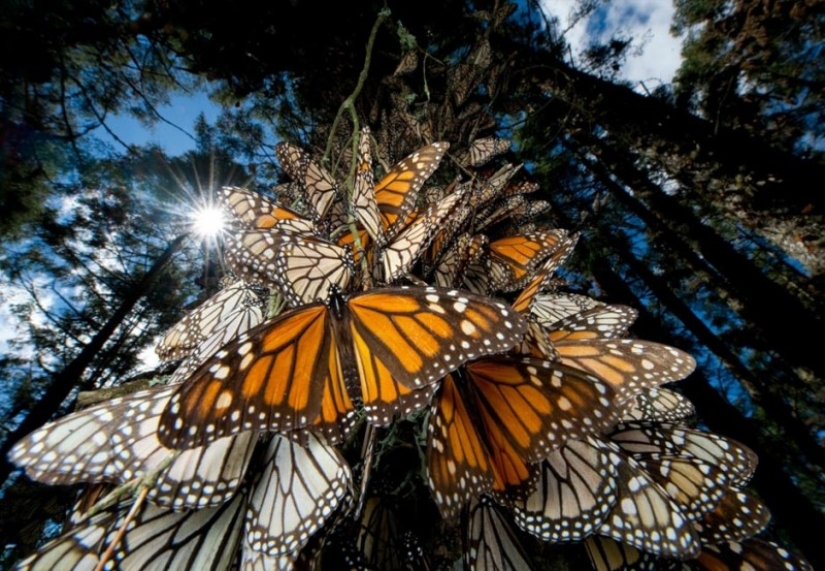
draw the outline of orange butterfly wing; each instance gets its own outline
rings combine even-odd
[[[315,304],[285,313],[250,330],[235,341],[227,345],[197,369],[187,381],[180,385],[161,416],[158,429],[159,439],[166,447],[184,449],[204,444],[220,437],[250,430],[285,432],[311,425],[321,413],[321,399],[326,385],[330,383],[330,362],[333,342],[327,308],[322,304]]]
[[[392,239],[398,231],[406,225],[408,217],[415,207],[419,190],[436,169],[449,146],[447,142],[437,142],[418,150],[407,157],[399,163],[384,177],[375,185],[375,193],[378,207],[382,219],[384,231],[388,238]]]
[[[492,489],[494,481],[494,474],[488,450],[469,413],[453,376],[448,374],[443,380],[441,391],[433,404],[428,423],[427,468],[429,485],[434,494],[434,498],[445,518],[450,519],[454,518],[465,502],[471,497]]]

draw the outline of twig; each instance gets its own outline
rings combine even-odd
[[[131,508],[124,521],[120,527],[115,537],[101,557],[94,571],[102,571],[107,563],[112,557],[116,547],[124,537],[128,526],[134,518],[148,495],[150,487],[143,487],[140,494]]]
[[[366,49],[366,53],[364,67],[359,75],[358,81],[353,91],[342,103],[337,113],[332,125],[323,157],[322,164],[326,164],[329,160],[332,150],[334,135],[337,130],[340,121],[345,111],[349,111],[353,119],[354,123],[353,136],[357,138],[358,130],[358,123],[354,108],[354,104],[363,87],[367,77],[375,40],[379,27],[386,18],[390,16],[391,12],[388,8],[383,8],[379,13],[372,28]]]

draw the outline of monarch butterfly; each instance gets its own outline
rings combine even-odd
[[[694,457],[672,456],[656,453],[634,455],[634,459],[645,472],[656,482],[679,507],[681,513],[688,519],[692,521],[698,520],[717,506],[727,491],[728,478],[724,468]]]
[[[261,231],[250,231],[242,234],[239,239],[229,239],[230,245],[226,253],[227,262],[234,271],[249,280],[256,280],[267,284],[274,283],[281,289],[289,303],[294,306],[328,298],[330,290],[334,287],[344,290],[349,290],[354,268],[351,251],[340,245],[313,237],[285,233]],[[428,243],[440,222],[451,213],[461,196],[455,193],[448,196],[437,204],[431,205],[397,236],[380,253],[368,252],[368,258],[373,264],[377,255],[381,261],[372,268],[372,275],[378,279],[388,282],[396,280],[409,270]]]
[[[385,282],[396,280],[409,270],[428,246],[434,237],[436,232],[456,210],[465,198],[462,190],[457,190],[437,203],[429,205],[424,212],[417,215],[416,219],[403,229],[381,253],[382,266],[380,274]]]
[[[491,242],[489,246],[491,271],[496,289],[503,291],[512,291],[523,288],[533,277],[534,270],[560,247],[567,236],[567,231],[559,229],[555,229],[535,234],[502,238]]]
[[[770,514],[766,506],[757,498],[740,490],[730,489],[712,511],[705,513],[701,519],[694,522],[694,527],[702,541],[707,544],[720,544],[731,541],[741,541],[758,534],[764,530],[770,519]]]
[[[586,539],[584,544],[592,565],[595,571],[663,571],[670,570],[675,571],[675,563],[664,560],[626,544],[618,542],[610,538],[601,536],[594,536]]]
[[[813,571],[813,567],[808,562],[798,555],[771,542],[760,538],[751,538],[741,541],[732,541],[717,545],[706,545],[694,562],[690,562],[691,568],[706,571],[772,571],[780,569],[784,571]]]
[[[437,284],[443,287],[460,287],[465,286],[464,279],[468,269],[472,264],[477,263],[484,256],[488,242],[488,238],[482,234],[470,236],[467,232],[458,236],[454,244],[446,252],[435,270],[434,277]],[[481,288],[469,288],[477,293],[482,293],[487,290],[485,285],[482,292]]]
[[[470,202],[472,197],[472,183],[459,183],[457,179],[447,187],[442,194],[458,193],[459,198],[453,211],[439,226],[428,248],[422,257],[422,272],[425,277],[432,273],[450,247],[455,243],[458,235],[466,232],[471,212]],[[441,198],[435,199],[438,203]]]
[[[369,129],[365,127],[360,130],[358,160],[355,176],[352,201],[357,219],[364,227],[369,236],[380,246],[384,246],[387,241],[377,203],[375,184],[372,167],[372,159],[370,150]],[[408,213],[415,206],[415,200],[413,196]]]
[[[617,339],[625,336],[628,330],[635,320],[638,314],[636,310],[626,306],[605,304],[564,318],[548,328],[550,340],[555,344],[564,342],[583,341],[598,339]]]
[[[355,180],[353,201],[357,217],[366,231],[359,238],[365,248],[371,239],[376,243],[383,267],[374,269],[372,275],[387,282],[393,281],[405,273],[429,244],[442,224],[458,207],[467,196],[465,192],[454,192],[435,203],[431,203],[423,212],[417,214],[415,208],[419,191],[424,183],[436,169],[449,145],[445,143],[435,143],[417,151],[400,162],[376,186],[373,181],[368,130],[363,128],[359,143],[359,160]],[[345,235],[344,241],[349,242],[351,237]]]
[[[556,288],[552,278],[556,271],[571,255],[580,235],[575,233],[563,238],[554,252],[543,262],[541,266],[513,303],[513,307],[521,314],[527,316],[532,316],[535,320],[544,325],[552,325],[538,318],[533,312],[533,307],[536,305],[542,291]],[[578,308],[569,314],[571,315],[583,310]]]
[[[624,402],[631,398],[641,390],[653,388],[665,383],[683,379],[695,369],[696,363],[694,358],[688,354],[675,348],[653,342],[633,339],[609,339],[598,339],[553,341],[553,345],[559,356],[560,362],[572,367],[580,369],[607,381],[617,393],[617,402]]]
[[[466,510],[463,538],[466,568],[478,571],[519,571],[532,568],[529,558],[504,512],[486,495],[471,501]]]
[[[631,455],[652,454],[663,454],[703,459],[726,472],[731,486],[740,487],[746,485],[756,468],[757,458],[753,451],[742,444],[722,436],[668,423],[631,422],[618,425],[609,435],[610,439]]]
[[[289,305],[293,307],[328,299],[333,288],[345,291],[349,289],[353,268],[353,263],[348,250],[336,244],[315,237],[262,230],[253,230],[241,234],[239,238],[229,238],[226,254],[226,261],[233,271],[248,280],[255,280],[274,285],[282,292]]]
[[[449,148],[449,142],[436,142],[420,149],[411,154],[394,166],[375,186],[374,190],[377,206],[382,222],[383,232],[391,239],[397,235],[409,222],[408,218],[414,209],[417,201],[419,190],[439,165],[444,154]]]
[[[263,458],[264,468],[259,474],[249,498],[249,505],[245,525],[245,532],[250,549],[272,556],[284,555],[296,552],[304,546],[311,535],[320,529],[351,492],[352,478],[349,466],[339,452],[316,436],[309,433],[305,447],[280,436],[274,436],[268,445]]]
[[[473,141],[466,153],[461,155],[458,160],[463,166],[480,167],[497,156],[506,152],[511,147],[511,141],[502,138],[494,137],[486,137]]]
[[[407,74],[415,70],[418,64],[418,56],[416,51],[411,50],[406,52],[405,52],[400,61],[393,74],[393,76],[398,76]]]
[[[525,329],[519,317],[507,306],[473,294],[443,289],[399,287],[376,289],[346,297],[334,290],[327,303],[315,303],[287,312],[247,332],[204,363],[175,393],[161,417],[158,430],[161,442],[173,448],[188,448],[245,430],[288,431],[315,426],[333,442],[350,428],[355,413],[352,399],[363,400],[367,417],[374,424],[387,424],[395,412],[409,413],[422,407],[429,395],[420,393],[468,359],[504,351],[513,346]]]
[[[465,102],[471,91],[477,87],[478,83],[478,74],[475,70],[474,66],[466,63],[460,63],[448,73],[447,80],[448,88],[452,94],[456,107],[460,107]]]
[[[512,178],[522,167],[522,165],[515,166],[508,163],[484,180],[474,193],[473,206],[477,209],[482,208],[496,200],[501,196],[503,190]]]
[[[654,479],[663,480],[675,467],[665,461],[649,470],[641,463],[619,452],[615,445],[589,437],[586,442],[569,442],[542,464],[542,476],[534,492],[526,501],[515,503],[516,521],[522,528],[546,540],[559,541],[579,540],[597,534],[608,536],[643,550],[669,557],[690,557],[698,548],[697,537],[684,511],[693,507],[681,497],[688,494],[692,501],[701,502],[702,495],[722,484],[717,470],[706,478],[699,468],[695,470],[679,468],[682,477],[671,478],[663,489]],[[672,501],[671,495],[679,499],[682,504]],[[662,472],[652,476],[661,467]]]
[[[524,200],[521,204],[517,205],[511,212],[512,223],[517,227],[537,218],[542,214],[550,210],[551,205],[548,201],[542,200]]]
[[[280,142],[276,147],[276,155],[281,165],[293,181],[303,185],[304,199],[310,205],[312,218],[317,221],[325,218],[331,206],[339,197],[338,189],[332,176],[307,153],[303,149],[286,142]]]
[[[568,440],[582,437],[611,424],[611,390],[597,378],[551,362],[534,359],[517,360],[509,358],[492,357],[468,362],[456,375],[445,378],[440,395],[434,400],[428,426],[427,466],[429,482],[437,504],[446,518],[452,518],[471,495],[493,492],[503,498],[526,493],[518,489],[533,478],[534,471],[527,465],[545,457]]]
[[[188,314],[165,334],[156,348],[156,352],[162,361],[170,361],[194,355],[200,357],[209,355],[211,350],[215,350],[251,327],[262,322],[264,318],[264,306],[262,289],[241,280],[235,280]]]
[[[524,196],[516,195],[518,196],[509,197],[503,201],[494,203],[483,209],[477,212],[474,223],[474,230],[481,231],[502,221],[510,217],[518,207],[524,204],[525,200]]]
[[[134,571],[190,569],[221,570],[229,568],[236,555],[236,547],[242,528],[246,495],[242,493],[218,507],[184,512],[175,512],[168,509],[146,504],[130,524],[123,538],[115,546],[113,559],[106,568],[128,569]],[[41,547],[35,554],[19,562],[15,568],[20,571],[49,571],[56,569],[71,571],[89,571],[97,566],[104,551],[115,540],[118,530],[126,521],[129,504],[121,504],[117,509],[96,515],[74,529]]]
[[[695,557],[701,546],[690,522],[682,513],[679,507],[639,464],[630,457],[624,457],[622,462],[617,465],[618,471],[616,494],[618,500],[596,530],[596,534],[607,536],[645,551],[666,557],[686,558]]]
[[[695,409],[692,403],[679,393],[663,388],[651,388],[638,393],[635,398],[628,402],[620,417],[621,422],[644,421],[672,422],[689,418],[695,414]]]
[[[261,194],[252,192],[246,189],[234,187],[224,187],[220,196],[225,209],[243,226],[250,229],[274,229],[308,234],[312,234],[315,230],[314,224],[297,212],[265,197]]]
[[[578,541],[594,534],[617,501],[617,491],[618,465],[622,460],[609,443],[594,434],[581,439],[569,440],[553,452],[541,463],[539,480],[535,488],[527,498],[514,503],[514,519],[519,527],[545,541]]]
[[[529,310],[538,320],[544,326],[551,330],[556,322],[569,316],[604,304],[604,303],[583,295],[567,293],[541,293],[537,291],[531,300]]]
[[[233,495],[241,484],[257,439],[256,435],[249,432],[218,440],[209,445],[183,451],[173,457],[167,468],[162,468],[173,453],[159,443],[156,433],[158,418],[176,388],[168,386],[138,392],[67,416],[41,427],[16,444],[9,455],[10,460],[23,467],[32,479],[54,485],[104,481],[116,484],[123,484],[133,479],[160,471],[147,499],[156,504],[176,509],[209,507],[220,505]]]

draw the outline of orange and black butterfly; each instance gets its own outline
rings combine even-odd
[[[713,510],[704,514],[701,518],[693,523],[699,538],[706,544],[721,544],[733,541],[741,541],[761,533],[769,523],[770,517],[769,510],[757,497],[732,487],[718,503]]]
[[[563,245],[567,236],[567,231],[559,229],[555,229],[534,234],[508,237],[493,241],[489,243],[490,261],[490,270],[495,288],[502,291],[514,291],[524,287],[534,278],[534,273],[543,261],[547,259]]]
[[[493,136],[474,140],[468,150],[458,158],[458,162],[464,166],[479,167],[483,165],[499,155],[506,152],[511,147],[511,141]]]
[[[527,554],[509,520],[505,511],[494,503],[489,497],[483,496],[469,504],[466,512],[463,533],[465,568],[480,571],[521,571],[533,567]]]
[[[452,518],[473,494],[491,493],[504,501],[527,494],[526,484],[535,478],[535,469],[530,464],[540,461],[568,440],[581,438],[612,424],[612,391],[607,384],[592,376],[546,360],[491,357],[469,362],[455,373],[445,378],[439,395],[434,399],[428,426],[427,462],[429,481],[436,503],[447,518]]]
[[[161,442],[168,447],[186,449],[247,430],[285,432],[313,428],[320,430],[330,441],[338,441],[351,429],[355,416],[355,404],[362,400],[370,423],[387,424],[396,412],[406,414],[425,406],[436,382],[467,360],[505,351],[516,343],[525,330],[520,317],[506,305],[466,292],[429,288],[392,287],[344,296],[335,287],[327,301],[312,303],[284,313],[252,329],[205,361],[175,392],[161,417],[158,430]]]
[[[591,562],[594,571],[677,571],[676,562],[665,560],[631,546],[603,536],[593,536],[585,540],[584,544]]]
[[[728,542],[717,545],[706,545],[695,561],[685,563],[689,568],[701,571],[813,571],[812,565],[800,556],[765,539],[753,537],[745,540]]]
[[[662,384],[683,379],[695,369],[696,363],[693,357],[678,349],[650,341],[600,336],[598,331],[589,338],[594,331],[590,330],[581,335],[574,331],[560,329],[550,332],[550,339],[560,362],[595,375],[609,383],[617,393],[617,402],[621,403],[630,399],[643,390],[657,387]],[[623,324],[616,322],[618,326],[623,327]]]
[[[302,191],[302,201],[308,203],[311,217],[315,220],[325,219],[333,203],[339,200],[339,193],[334,178],[304,150],[288,142],[280,142],[276,147],[276,154],[282,167]]]
[[[420,210],[417,209],[419,191],[438,166],[449,145],[445,143],[434,143],[411,154],[395,166],[376,184],[373,179],[372,164],[369,142],[369,132],[365,127],[362,131],[359,141],[359,154],[354,187],[353,203],[356,216],[362,228],[358,232],[358,238],[362,249],[367,252],[373,266],[371,273],[380,281],[388,283],[397,279],[408,271],[432,240],[436,233],[465,199],[465,193],[454,192]],[[355,236],[348,232],[338,240],[341,245],[354,245]],[[360,259],[358,249],[353,247],[353,253],[356,259]]]
[[[301,214],[259,193],[236,187],[224,187],[221,194],[222,204],[229,214],[244,227],[249,229],[272,230],[310,234],[314,233],[315,227],[311,220],[307,219]]]
[[[267,292],[263,288],[241,280],[234,280],[225,287],[185,316],[176,324],[169,329],[156,347],[156,352],[162,361],[171,361],[191,357],[198,362],[240,334],[264,320],[264,300]]]

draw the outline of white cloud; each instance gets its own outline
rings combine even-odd
[[[671,35],[670,28],[674,12],[673,2],[667,0],[608,0],[587,18],[575,23],[565,34],[565,39],[569,44],[575,58],[592,40],[605,40],[615,33],[634,39],[628,58],[621,72],[621,77],[635,83],[637,90],[641,89],[640,82],[644,82],[648,89],[653,89],[661,82],[670,83],[681,62],[680,54],[682,39]],[[578,4],[577,0],[542,0],[542,7],[545,12],[558,18],[563,31],[571,24],[571,18]],[[642,49],[640,54],[635,53],[638,47]]]

